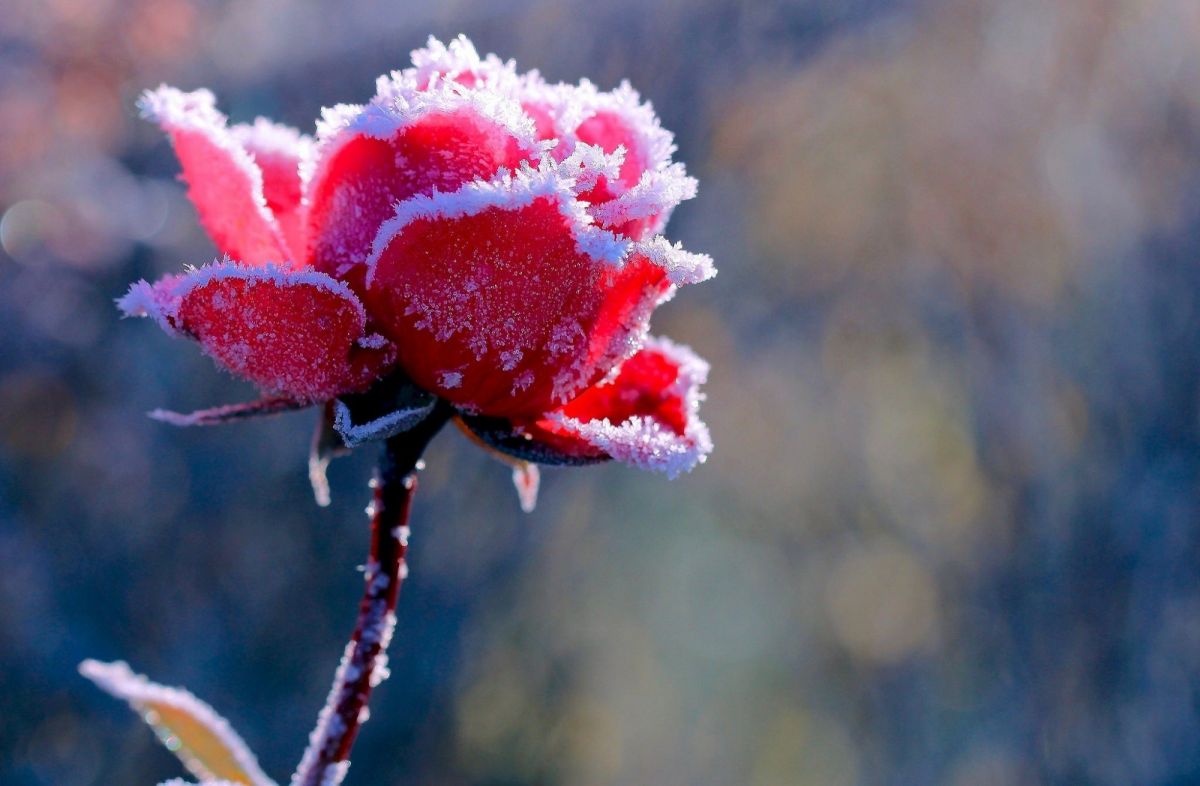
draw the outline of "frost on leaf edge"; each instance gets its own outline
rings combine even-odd
[[[89,659],[79,665],[80,674],[114,697],[125,701],[139,714],[145,710],[138,704],[159,703],[179,709],[193,717],[222,741],[235,761],[254,782],[255,786],[277,786],[262,770],[257,759],[246,744],[227,721],[208,704],[185,689],[165,686],[149,680],[146,676],[133,672],[123,660],[107,663]],[[210,783],[207,771],[197,762],[188,763],[188,768],[205,783]]]

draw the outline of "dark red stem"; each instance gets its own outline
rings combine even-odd
[[[338,669],[326,704],[310,737],[308,748],[291,782],[293,786],[336,786],[341,783],[349,764],[349,754],[359,730],[367,715],[367,705],[373,688],[387,677],[386,652],[395,624],[395,611],[400,585],[404,577],[408,537],[407,524],[423,453],[427,445],[450,417],[450,408],[440,405],[427,419],[415,428],[388,440],[372,483],[373,499],[369,512],[371,517],[371,542],[368,560],[364,568],[365,587],[355,628]]]

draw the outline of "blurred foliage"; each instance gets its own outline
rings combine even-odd
[[[415,514],[413,573],[403,592],[392,670],[360,739],[350,777],[357,783],[726,785],[1180,783],[1200,782],[1200,258],[1200,7],[1192,0],[814,0],[785,4],[721,2],[300,3],[193,0],[10,0],[0,18],[0,699],[0,781],[15,785],[150,784],[177,774],[173,760],[118,706],[74,675],[82,657],[126,658],[137,668],[188,686],[227,712],[273,773],[295,763],[353,620],[370,450],[333,466],[334,507],[315,508],[303,477],[309,414],[228,428],[179,432],[141,417],[157,405],[183,409],[245,399],[251,392],[149,325],[118,321],[110,301],[131,281],[213,256],[175,177],[177,166],[159,132],[133,117],[136,93],[159,82],[212,87],[235,120],[266,114],[308,129],[321,104],[360,100],[428,34],[458,34],[555,79],[630,80],[654,101],[702,189],[672,222],[672,236],[715,257],[722,275],[661,312],[654,329],[691,345],[714,363],[705,411],[718,448],[709,463],[674,484],[617,466],[546,473],[540,509],[521,515],[504,469],[451,433],[434,445]]]

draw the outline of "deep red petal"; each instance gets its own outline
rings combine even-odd
[[[593,386],[564,406],[536,421],[524,424],[523,429],[537,444],[547,445],[562,453],[578,456],[607,456],[646,469],[662,471],[674,476],[704,461],[712,446],[707,428],[699,418],[700,386],[707,376],[707,365],[689,350],[662,339],[653,339],[624,363],[615,377]]]
[[[361,390],[379,377],[395,357],[390,344],[376,336],[373,342],[364,337],[365,314],[360,302],[345,284],[314,271],[288,272],[269,267],[247,268],[228,263],[215,263],[180,277],[169,277],[153,287],[140,281],[120,303],[127,314],[153,317],[174,331],[197,339],[206,353],[236,375],[252,381],[269,394],[286,396],[299,401],[321,401],[346,392]]]
[[[503,169],[512,169],[528,155],[509,131],[475,114],[470,108],[464,108],[449,114],[430,114],[407,125],[386,140],[359,134],[337,147],[329,160],[321,164],[311,193],[308,223],[310,259],[315,269],[339,276],[367,259],[379,226],[393,215],[393,205],[414,195],[453,190],[475,179],[491,177]]]
[[[374,320],[399,346],[401,364],[417,383],[474,412],[497,416],[537,415],[568,399],[604,375],[631,351],[644,331],[650,312],[670,288],[664,269],[639,256],[620,264],[601,260],[581,249],[587,246],[580,232],[606,236],[593,228],[582,229],[563,202],[571,196],[558,193],[519,196],[529,183],[494,186],[479,183],[421,206],[421,211],[382,231],[366,298]],[[493,196],[502,204],[480,205],[475,201]],[[467,216],[453,206],[472,204]]]

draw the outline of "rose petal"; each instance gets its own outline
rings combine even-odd
[[[313,139],[290,127],[274,123],[259,117],[253,125],[239,124],[231,129],[234,136],[251,156],[262,173],[264,198],[284,237],[292,259],[302,261],[306,260],[306,210],[302,199],[304,188],[302,173],[310,167],[314,149]]]
[[[182,168],[182,179],[189,185],[188,195],[196,207],[201,222],[220,251],[248,265],[282,264],[290,260],[298,268],[299,263],[290,251],[264,195],[263,172],[227,125],[225,117],[215,109],[215,99],[207,89],[186,93],[164,85],[157,90],[145,93],[139,103],[143,115],[159,124],[169,135]]]
[[[379,377],[395,356],[391,345],[364,334],[366,319],[361,303],[346,284],[314,271],[285,271],[272,267],[246,268],[227,262],[211,264],[180,277],[170,277],[153,286],[140,281],[119,304],[128,315],[151,316],[174,331],[196,338],[207,353],[228,370],[251,381],[270,394],[284,395],[299,401],[321,401],[345,392],[358,391]]]
[[[616,198],[592,206],[589,212],[600,225],[638,241],[648,234],[662,231],[675,207],[684,201],[695,197],[697,190],[697,180],[687,175],[683,165],[676,163],[658,170],[643,173],[637,184]]]
[[[467,185],[455,193],[413,198],[398,206],[396,216],[381,229],[369,265],[366,300],[381,330],[399,345],[402,366],[416,383],[475,413],[535,416],[566,400],[604,375],[631,351],[644,331],[651,310],[671,289],[665,270],[642,256],[624,259],[632,244],[596,227],[573,196],[574,180],[548,161],[540,169]]]
[[[637,92],[626,81],[610,93],[599,91],[589,80],[582,80],[578,86],[559,86],[556,92],[558,104],[555,110],[562,132],[572,143],[579,142],[596,145],[610,154],[620,148],[625,152],[618,178],[605,178],[581,198],[586,201],[599,204],[614,198],[637,185],[644,173],[656,171],[667,166],[675,149],[673,135],[662,128],[650,102],[642,102]]]
[[[412,91],[380,99],[367,107],[346,107],[327,112],[319,133],[318,161],[309,194],[309,257],[316,269],[341,277],[366,259],[379,226],[392,215],[395,203],[418,195],[453,190],[470,181],[513,169],[522,161],[535,157],[538,149],[532,123],[514,102],[495,94],[465,91],[452,85],[435,92]]]
[[[713,447],[708,429],[698,416],[699,403],[704,398],[698,389],[707,378],[708,365],[688,348],[658,337],[648,340],[643,348],[624,363],[615,377],[593,386],[566,405],[523,429],[534,444],[547,446],[562,454],[581,456],[607,456],[641,468],[664,472],[672,478],[704,461]]]

